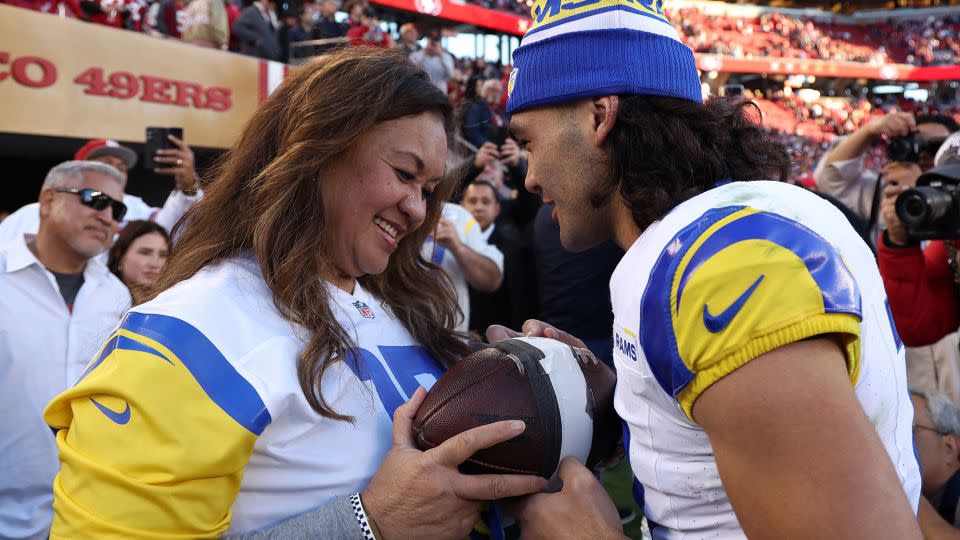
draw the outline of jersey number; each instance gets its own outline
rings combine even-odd
[[[353,348],[346,356],[345,363],[354,374],[362,381],[371,381],[388,415],[392,418],[394,411],[412,395],[420,385],[428,388],[444,373],[442,369],[424,348],[417,346],[381,346],[377,348],[396,380],[396,384],[382,362],[370,351],[360,348]]]

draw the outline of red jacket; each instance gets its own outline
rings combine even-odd
[[[350,45],[355,46],[363,45],[388,48],[392,43],[390,35],[377,28],[378,32],[370,32],[371,29],[364,25],[357,25],[350,28],[347,32],[347,37]],[[373,34],[379,33],[379,40],[374,40]]]
[[[889,246],[882,237],[878,242],[878,258],[879,266],[897,329],[905,346],[920,346],[932,344],[960,327],[960,306],[951,268],[948,263],[947,246],[944,241],[931,241],[924,250],[918,246],[898,247]],[[960,242],[954,241],[959,248]]]

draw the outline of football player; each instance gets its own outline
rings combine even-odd
[[[508,92],[512,135],[530,153],[526,187],[554,204],[564,246],[580,251],[611,237],[627,251],[611,280],[617,384],[615,405],[624,422],[624,444],[635,479],[634,492],[656,539],[703,538],[920,538],[915,515],[920,493],[920,478],[911,435],[912,409],[906,382],[904,356],[872,254],[841,213],[815,195],[786,183],[790,165],[784,149],[757,124],[758,112],[746,101],[730,98],[703,101],[695,59],[662,12],[662,3],[627,0],[572,2],[538,0],[533,7],[533,22],[516,52]],[[525,538],[614,538],[623,536],[614,506],[592,474],[576,461],[566,460],[559,471],[565,485],[560,493],[531,495],[515,508]],[[542,323],[529,320],[523,332],[584,344]],[[493,340],[509,334],[494,326],[487,335]]]

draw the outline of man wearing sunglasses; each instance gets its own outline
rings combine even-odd
[[[0,478],[0,538],[47,538],[52,517],[52,485],[58,466],[54,437],[42,420],[43,408],[53,397],[72,385],[131,303],[128,290],[96,256],[108,248],[127,209],[122,202],[125,177],[112,166],[89,161],[68,161],[50,169],[39,195],[39,231],[0,246],[0,411],[0,463],[4,464]]]
[[[171,135],[170,139],[175,148],[158,150],[156,161],[164,166],[155,170],[158,174],[174,176],[175,186],[162,208],[154,208],[138,197],[125,193],[120,200],[127,206],[127,212],[123,219],[117,219],[122,226],[125,221],[140,220],[149,220],[157,222],[169,231],[190,206],[203,195],[198,183],[193,152],[183,141]],[[101,162],[116,168],[122,176],[125,190],[128,171],[134,168],[138,160],[135,151],[112,140],[101,139],[89,141],[75,153],[74,160]],[[36,234],[39,224],[39,207],[37,203],[32,203],[20,208],[0,223],[0,244],[5,244],[25,233]]]

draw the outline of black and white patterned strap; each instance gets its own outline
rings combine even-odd
[[[359,493],[355,493],[350,496],[350,500],[355,517],[361,530],[362,536],[364,540],[377,540],[372,527],[362,505]]]

